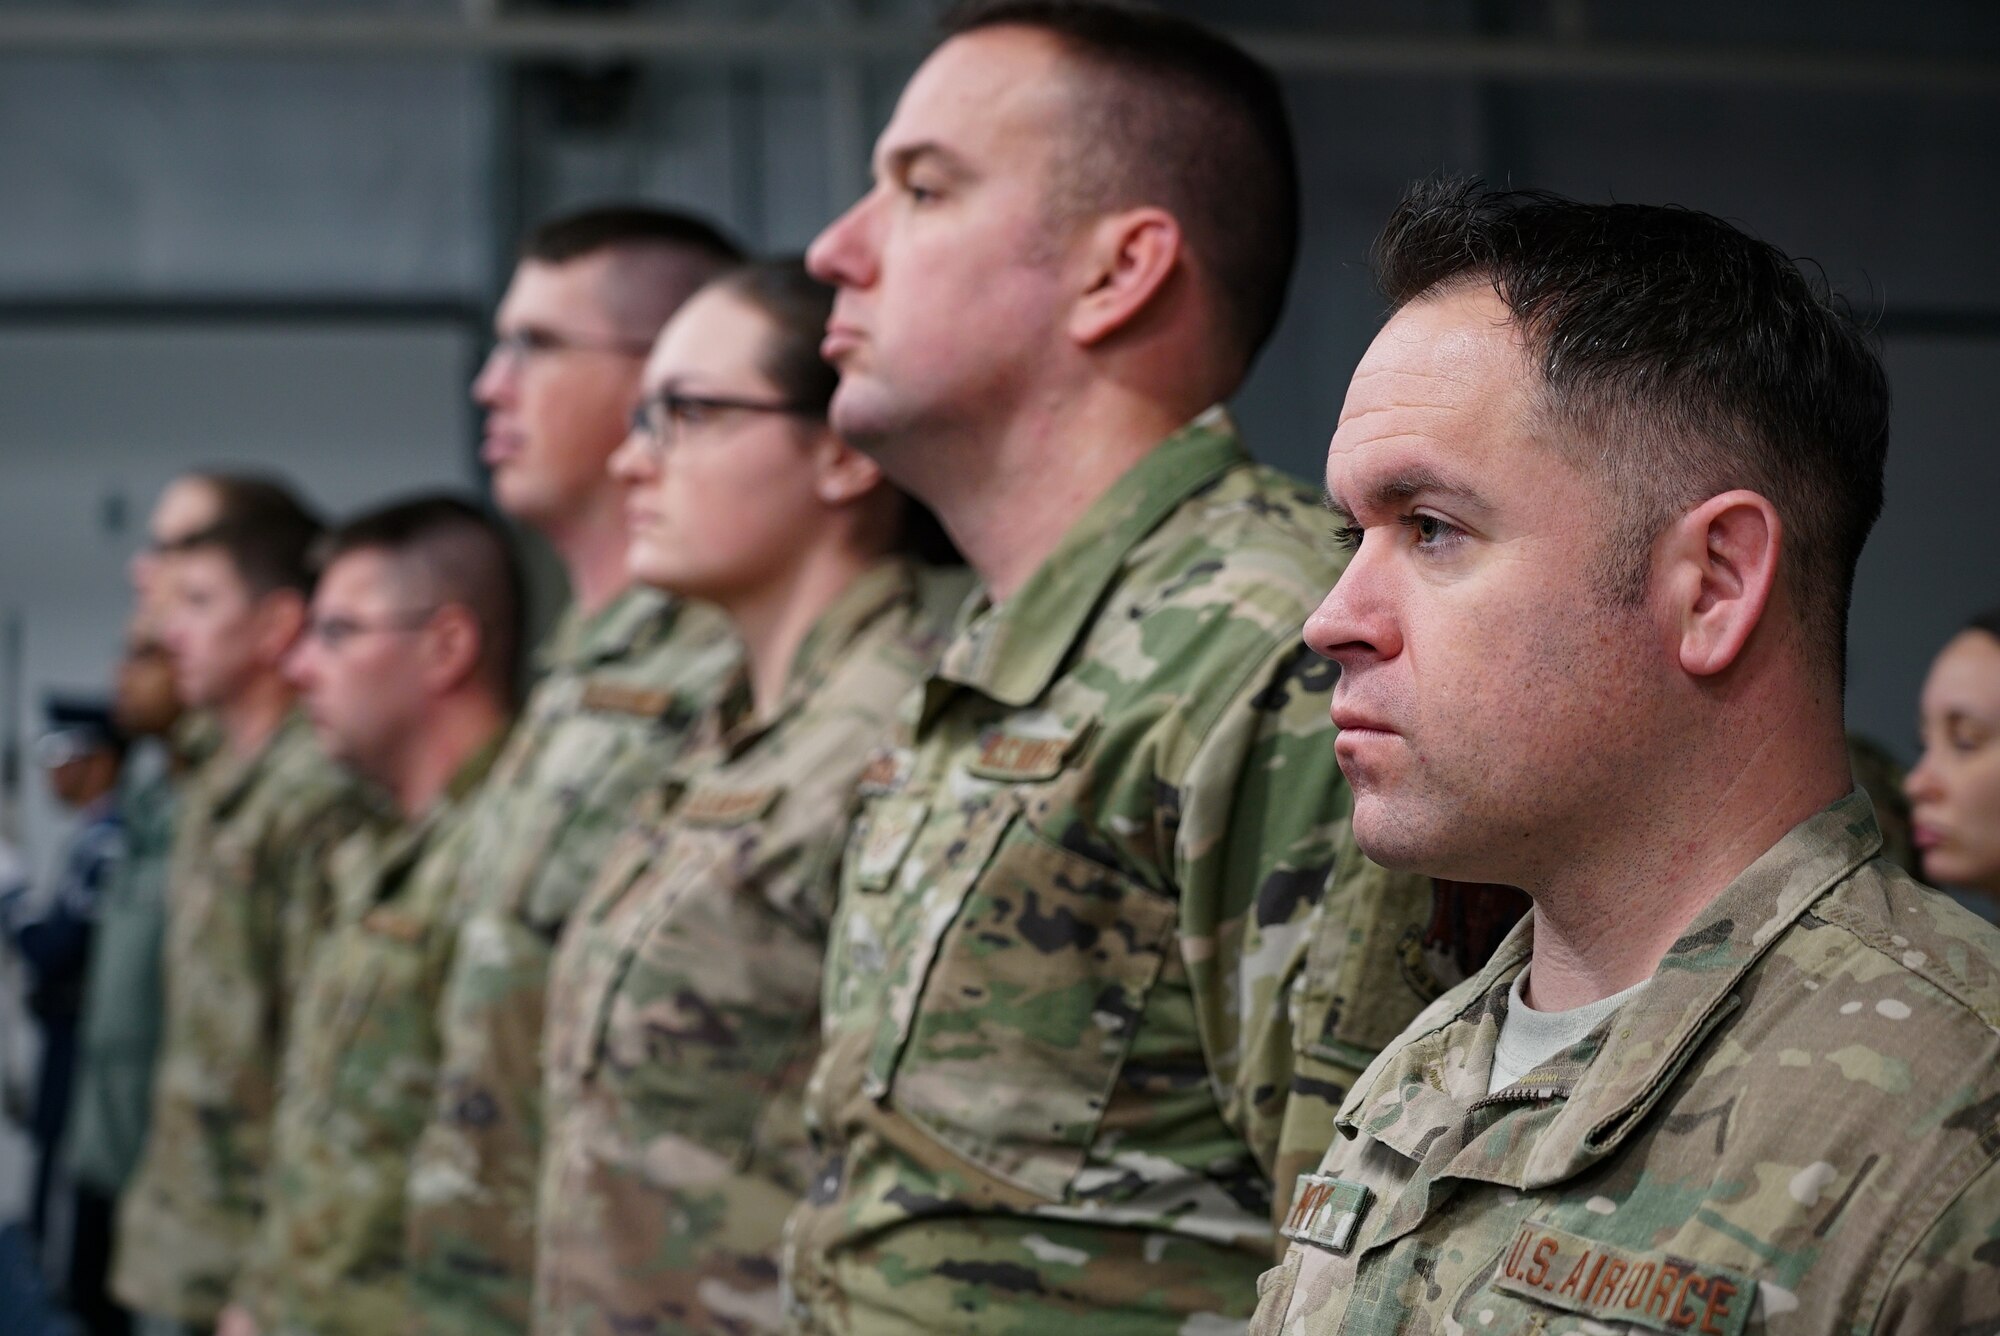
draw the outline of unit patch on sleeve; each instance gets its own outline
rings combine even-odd
[[[1533,1220],[1524,1222],[1501,1256],[1493,1283],[1496,1289],[1591,1318],[1639,1325],[1659,1331],[1707,1336],[1739,1336],[1746,1324],[1756,1295],[1755,1284],[1736,1274],[1664,1254],[1645,1254],[1609,1245]]]

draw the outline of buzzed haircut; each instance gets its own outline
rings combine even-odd
[[[480,633],[479,677],[502,700],[510,704],[518,699],[520,650],[524,632],[525,600],[524,577],[505,530],[496,518],[470,501],[444,493],[410,498],[357,515],[328,531],[313,555],[322,571],[342,557],[360,552],[378,552],[388,559],[404,592],[427,607],[462,606],[472,617]]]
[[[1644,598],[1653,540],[1676,516],[1709,497],[1741,487],[1761,494],[1776,507],[1785,528],[1778,575],[1798,605],[1810,653],[1844,682],[1846,622],[1857,560],[1883,505],[1889,402],[1887,380],[1870,341],[1818,272],[1808,274],[1778,249],[1711,215],[1677,207],[1581,203],[1541,191],[1494,191],[1473,180],[1437,178],[1412,186],[1376,242],[1375,261],[1380,287],[1394,308],[1470,284],[1489,285],[1509,310],[1540,376],[1540,409],[1555,448],[1573,464],[1608,478],[1622,535],[1606,578],[1608,592],[1627,605]]]
[[[649,341],[687,297],[715,276],[744,262],[744,251],[716,225],[691,213],[635,203],[596,206],[544,220],[527,234],[519,250],[519,259],[557,266],[606,252],[613,257],[613,276],[603,296],[606,312],[629,338]]]
[[[1055,210],[1060,221],[1141,205],[1161,206],[1176,218],[1225,324],[1230,390],[1239,382],[1279,322],[1299,246],[1300,188],[1291,122],[1278,80],[1268,68],[1225,38],[1189,20],[1105,0],[972,0],[947,12],[942,25],[947,38],[994,27],[1024,27],[1050,34],[1084,70],[1077,82],[1075,127],[1056,150]]]
[[[274,478],[255,474],[208,471],[193,474],[213,490],[218,507],[215,522],[168,546],[170,551],[183,552],[214,549],[222,551],[251,592],[259,598],[282,590],[309,596],[315,583],[311,552],[323,529],[321,520],[286,485]]]

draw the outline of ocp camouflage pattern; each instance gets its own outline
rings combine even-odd
[[[289,1009],[328,913],[327,857],[335,843],[374,816],[360,791],[321,754],[303,717],[293,714],[259,753],[246,759],[219,750],[190,776],[181,798],[168,870],[164,968],[165,1018],[146,1145],[139,1168],[121,1200],[113,1278],[116,1296],[137,1311],[196,1325],[212,1325],[229,1298],[264,1206],[278,1071]]]
[[[1580,1043],[1489,1097],[1488,1076],[1510,985],[1532,953],[1532,924],[1524,924],[1478,976],[1436,1003],[1371,1068],[1341,1111],[1340,1132],[1287,1225],[1299,1240],[1263,1282],[1256,1336],[1677,1332],[1771,1336],[1942,1336],[2000,1331],[2000,934],[1876,855],[1881,843],[1867,797],[1858,790],[1795,828],[1728,887],[1673,945],[1646,987]],[[1645,887],[1632,887],[1633,912],[1645,912]]]
[[[684,746],[688,725],[712,700],[736,664],[736,644],[717,613],[633,588],[590,617],[567,616],[542,657],[545,672],[468,819],[470,848],[459,879],[463,916],[441,999],[439,1095],[413,1160],[408,1190],[413,1333],[518,1335],[531,1322],[534,1196],[541,1144],[540,1055],[547,967],[560,929],[591,883],[642,788],[664,774]]]
[[[824,613],[794,660],[782,700],[766,715],[751,710],[746,687],[704,721],[701,741],[676,777],[660,785],[608,860],[603,877],[565,932],[551,977],[545,1057],[547,1134],[539,1215],[535,1330],[545,1336],[646,1336],[777,1331],[782,1314],[777,1258],[783,1222],[811,1177],[800,1099],[818,1047],[820,968],[835,895],[839,853],[858,802],[856,782],[886,739],[898,705],[935,659],[968,579],[888,559],[862,576]]]
[[[841,900],[826,967],[826,1049],[808,1092],[808,1117],[823,1155],[810,1196],[787,1228],[793,1326],[806,1331],[1013,1333],[1076,1329],[1159,1333],[1239,1330],[1275,1246],[1271,1181],[1300,1033],[1391,1037],[1437,988],[1411,979],[1393,953],[1345,953],[1345,971],[1315,998],[1294,991],[1316,928],[1344,939],[1375,924],[1390,943],[1429,924],[1430,883],[1369,872],[1353,850],[1327,706],[1335,670],[1302,647],[1299,627],[1338,572],[1332,544],[1315,539],[1316,499],[1297,484],[1250,463],[1218,409],[1163,443],[1100,499],[1020,591],[996,608],[977,598],[904,722],[844,858]],[[1316,1097],[1335,1102],[1369,1056],[1364,1042],[1330,1052]],[[1324,1011],[1342,997],[1356,1006],[1350,1032]]]
[[[405,1200],[411,1153],[434,1104],[439,1047],[436,1025],[439,995],[455,937],[451,914],[469,839],[466,813],[499,748],[498,737],[467,760],[429,812],[416,821],[400,820],[357,831],[331,855],[334,924],[312,953],[287,1042],[281,1078],[267,1208],[238,1296],[266,1336],[376,1336],[401,1329],[407,1315]]]

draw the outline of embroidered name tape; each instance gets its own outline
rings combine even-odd
[[[1290,1211],[1281,1232],[1287,1239],[1344,1254],[1351,1248],[1359,1226],[1372,1201],[1372,1191],[1364,1185],[1316,1173],[1308,1173],[1298,1177]]]
[[[695,790],[688,792],[674,813],[675,817],[691,824],[710,825],[737,825],[763,817],[773,807],[783,791],[781,786],[766,786],[756,788],[721,790],[717,789]]]
[[[1525,1221],[1500,1259],[1493,1287],[1550,1306],[1597,1319],[1638,1325],[1661,1331],[1716,1336],[1740,1336],[1748,1319],[1756,1293],[1754,1284],[1739,1275],[1699,1263],[1660,1254],[1644,1254],[1604,1244],[1546,1224]]]
[[[627,714],[656,719],[666,715],[674,700],[674,693],[669,690],[643,687],[611,681],[591,680],[583,687],[582,704],[585,710]]]
[[[1037,728],[1032,731],[995,727],[981,736],[979,756],[965,767],[974,776],[1003,781],[1028,781],[1050,779],[1060,773],[1090,730],[1092,724],[1088,721],[1065,730]]]
[[[886,747],[875,750],[857,781],[857,791],[861,797],[878,797],[890,795],[900,790],[906,780],[910,764],[910,753],[894,747]]]

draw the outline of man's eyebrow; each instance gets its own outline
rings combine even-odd
[[[928,163],[955,176],[962,176],[968,174],[963,160],[942,145],[932,141],[922,141],[889,150],[883,157],[883,165],[886,172],[898,177],[904,176],[915,167]]]
[[[1412,465],[1371,482],[1361,491],[1361,509],[1368,511],[1394,509],[1420,497],[1433,497],[1453,502],[1462,509],[1484,512],[1491,507],[1475,488],[1451,476],[1426,466]],[[1352,511],[1329,491],[1323,497],[1327,509],[1347,522],[1352,522]]]
[[[1329,489],[1322,488],[1321,503],[1324,509],[1328,511],[1338,523],[1344,526],[1353,526],[1353,516],[1343,503],[1335,498]]]

